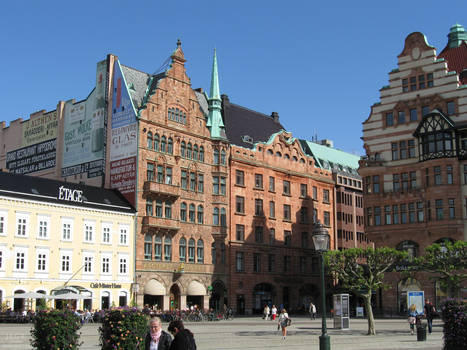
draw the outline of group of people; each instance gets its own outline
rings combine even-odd
[[[149,330],[146,336],[145,346],[145,350],[197,350],[193,334],[191,331],[185,328],[181,320],[171,321],[168,327],[168,332],[162,331],[162,323],[160,317],[152,317],[149,322]]]
[[[282,333],[283,339],[285,339],[287,334],[287,326],[291,325],[291,320],[285,308],[281,308],[280,315],[279,313],[278,319],[277,330],[281,329]],[[263,319],[267,320],[269,319],[273,321],[275,321],[277,316],[277,309],[275,305],[272,305],[271,309],[267,304],[266,304],[263,310]]]
[[[433,320],[436,314],[437,314],[436,310],[434,306],[429,299],[427,299],[423,308],[423,312],[418,312],[417,308],[415,304],[410,305],[408,312],[408,321],[410,326],[410,330],[412,335],[414,334],[415,325],[419,324],[421,321],[421,317],[423,316],[427,319],[428,332],[432,334],[432,326]]]

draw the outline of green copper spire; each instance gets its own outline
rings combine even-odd
[[[211,81],[210,95],[208,99],[208,106],[209,114],[208,118],[207,125],[210,129],[211,137],[214,138],[220,138],[225,139],[225,128],[222,117],[221,112],[221,102],[219,84],[218,71],[217,62],[216,49],[214,49],[214,54],[212,70]]]
[[[456,24],[450,28],[450,32],[448,35],[448,42],[449,48],[456,48],[462,45],[462,42],[467,41],[467,33],[462,25],[458,24]]]

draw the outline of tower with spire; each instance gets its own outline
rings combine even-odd
[[[210,94],[208,100],[208,108],[209,114],[208,118],[207,125],[210,131],[211,138],[216,139],[226,139],[225,128],[222,117],[221,110],[221,102],[219,84],[217,61],[216,49],[214,49],[214,54],[212,70],[211,79]]]

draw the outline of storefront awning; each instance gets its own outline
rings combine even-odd
[[[206,291],[205,287],[199,282],[195,281],[192,281],[189,285],[187,289],[187,295],[196,296],[205,295],[207,294]]]
[[[155,295],[165,295],[166,293],[165,287],[158,281],[153,279],[152,279],[146,283],[144,289],[144,294]]]

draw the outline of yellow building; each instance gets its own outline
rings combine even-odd
[[[78,309],[103,309],[113,306],[123,306],[130,303],[134,278],[135,209],[116,191],[40,178],[17,175],[0,172],[0,301],[15,310],[22,310],[36,307],[36,299],[13,297],[21,293],[39,292],[46,295],[47,306],[60,307],[66,304]]]

